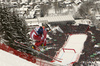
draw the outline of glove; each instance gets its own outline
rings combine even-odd
[[[36,48],[33,44],[32,47],[33,49],[37,49]]]
[[[40,45],[43,46],[44,46],[44,44]]]

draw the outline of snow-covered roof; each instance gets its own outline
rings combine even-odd
[[[75,20],[76,23],[72,25],[76,25],[83,24],[90,25],[91,26],[92,24],[91,20],[87,19],[83,19],[85,20],[81,19],[79,20]]]
[[[96,1],[93,3],[97,4],[95,3],[100,3],[100,1]]]
[[[53,1],[51,2],[55,2],[56,0],[51,0]],[[63,1],[61,0],[57,0],[58,1]]]
[[[75,0],[74,2],[77,4],[82,1],[80,0]]]
[[[95,13],[95,15],[96,19],[100,19],[100,15],[98,11]]]
[[[67,4],[72,2],[69,0],[62,2],[65,3]]]
[[[28,19],[24,20],[28,23],[29,22],[39,22],[44,21],[53,22],[57,22],[70,21],[74,21],[74,18],[70,15],[65,15],[63,16],[59,16],[47,17],[41,17],[34,19]]]

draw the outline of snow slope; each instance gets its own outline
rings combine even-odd
[[[60,64],[63,65],[68,65],[74,62],[77,62],[79,58],[84,46],[84,42],[86,41],[87,37],[87,35],[85,34],[72,34],[74,35],[70,35],[67,41],[66,41],[64,45],[59,51],[55,57],[61,59],[60,61],[62,62],[59,62],[55,60],[54,59],[54,63]]]
[[[39,66],[35,64],[23,59],[19,57],[4,51],[0,49],[0,66]]]

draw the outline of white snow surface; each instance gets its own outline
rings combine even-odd
[[[61,59],[60,61],[62,62],[59,62],[57,60],[54,60],[54,63],[61,64],[61,65],[68,65],[71,64],[72,62],[77,62],[83,49],[85,40],[86,41],[87,38],[87,35],[86,34],[74,34],[69,36],[68,40],[65,42],[64,46],[60,49],[57,55],[55,57]],[[66,49],[74,49],[75,50],[75,52],[73,50],[66,50]],[[63,49],[62,48],[65,48],[65,50],[63,51]],[[76,52],[76,53],[75,52]]]
[[[19,57],[9,53],[0,49],[0,66],[40,66],[38,65],[37,65],[33,63],[23,59]]]

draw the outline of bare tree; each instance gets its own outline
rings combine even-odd
[[[97,26],[97,27],[100,31],[100,22]]]
[[[57,13],[58,9],[58,1],[57,0],[53,3],[54,5],[55,13]]]
[[[89,13],[90,7],[91,9],[94,5],[93,2],[87,2],[83,4],[82,4],[79,9],[80,10],[78,10],[80,15],[84,18],[86,18],[92,14]]]
[[[96,27],[100,26],[100,25],[98,25],[100,22],[100,21],[96,19],[95,14],[98,10],[97,4],[92,3],[95,1],[92,0],[92,2],[90,1],[83,4],[81,6],[79,9],[79,13],[83,18],[87,18],[91,20]],[[94,12],[95,13],[90,13],[90,9],[93,8]]]
[[[43,17],[47,14],[48,16],[48,9],[51,7],[47,4],[41,4],[40,6],[41,12],[40,13],[41,17]]]

